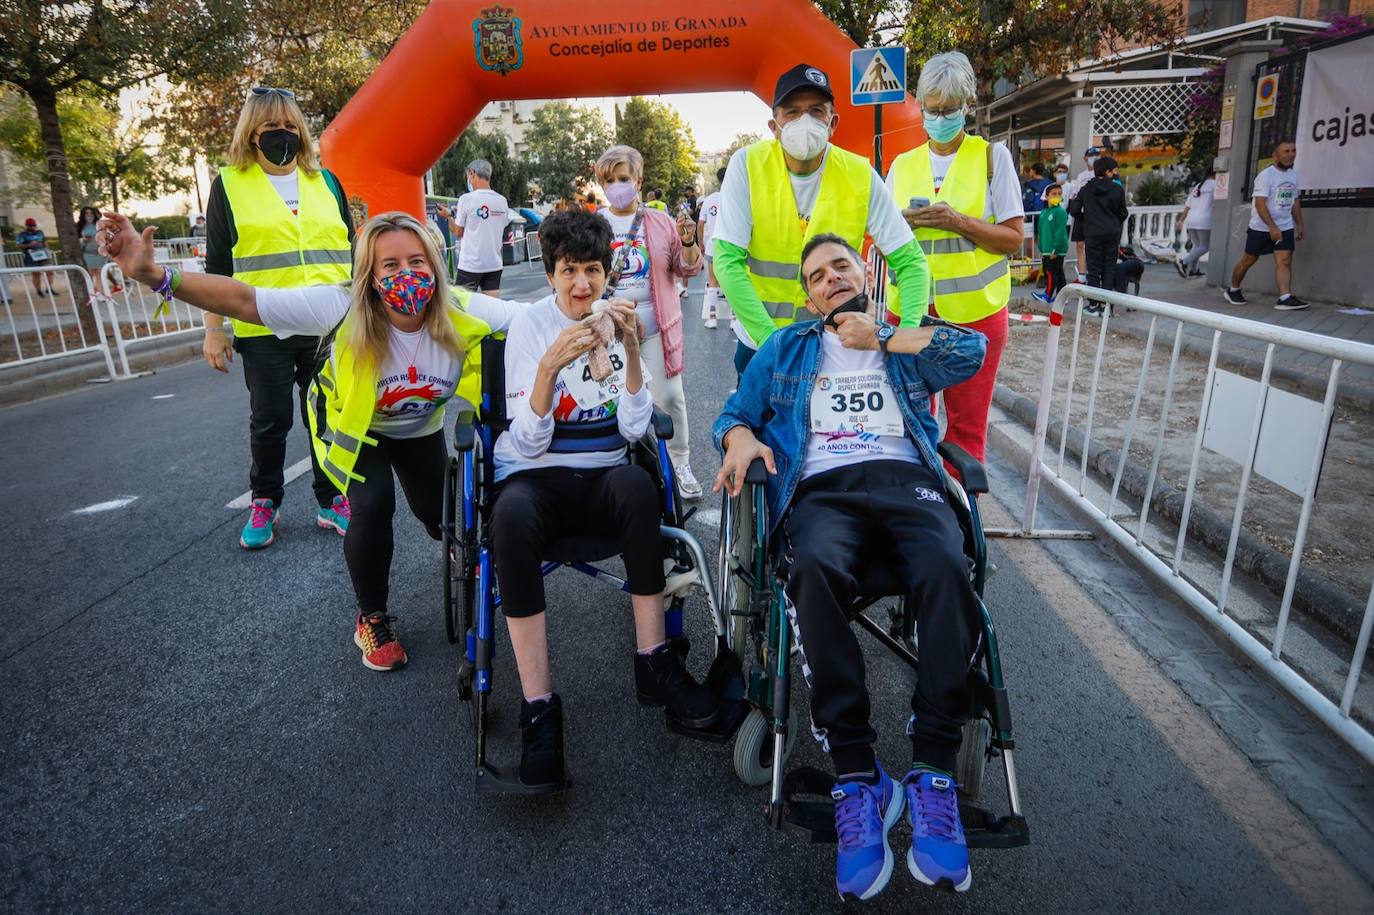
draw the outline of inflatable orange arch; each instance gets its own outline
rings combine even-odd
[[[857,46],[806,0],[695,0],[646,0],[601,6],[558,0],[517,0],[508,6],[460,0],[434,0],[322,135],[323,162],[338,175],[350,194],[360,196],[372,213],[396,209],[423,216],[422,177],[488,101],[749,90],[769,104],[778,74],[803,61],[821,68],[831,77],[840,121],[833,142],[872,158],[873,122],[872,109],[849,104],[850,52]],[[884,161],[925,141],[918,107],[908,94],[903,103],[883,106]]]

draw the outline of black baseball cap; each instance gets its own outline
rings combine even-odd
[[[805,63],[801,63],[786,71],[778,78],[772,104],[773,109],[780,106],[787,96],[800,88],[810,88],[820,92],[833,102],[834,96],[829,77],[823,70]]]

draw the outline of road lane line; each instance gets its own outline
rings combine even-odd
[[[300,460],[286,469],[284,475],[284,484],[289,483],[310,469],[311,465],[310,457]],[[225,509],[236,510],[245,509],[251,507],[252,501],[252,493],[250,489],[225,505]]]
[[[1000,545],[1032,585],[1109,676],[1117,688],[1138,708],[1170,749],[1225,812],[1274,873],[1312,911],[1332,911],[1333,904],[1346,911],[1374,911],[1374,891],[1316,831],[1305,815],[1287,800],[1221,732],[1207,714],[1153,663],[1061,566],[1042,544],[1023,540],[1003,540]],[[1017,524],[996,500],[984,499],[985,522],[994,527]]]
[[[71,514],[82,515],[99,513],[123,508],[139,498],[138,496],[129,496],[103,502],[97,503],[73,510]]]

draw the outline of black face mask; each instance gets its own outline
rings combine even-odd
[[[838,306],[827,315],[823,322],[823,326],[836,327],[835,319],[838,315],[848,312],[866,312],[868,305],[868,296],[862,292]]]
[[[258,139],[256,145],[270,163],[276,166],[284,166],[295,159],[300,149],[300,137],[291,131],[284,129],[276,129],[262,132]]]

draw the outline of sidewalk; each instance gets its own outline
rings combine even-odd
[[[1359,316],[1338,313],[1346,305],[1313,302],[1307,310],[1286,312],[1274,310],[1271,296],[1249,295],[1251,304],[1237,307],[1224,302],[1221,289],[1207,285],[1203,278],[1187,280],[1179,277],[1171,262],[1146,266],[1140,288],[1140,296],[1302,331],[1365,343],[1374,344],[1374,315]],[[1286,381],[1304,395],[1320,400],[1325,396],[1331,359],[1313,354],[1278,348],[1272,371],[1273,378]],[[1223,368],[1257,376],[1262,368],[1267,343],[1223,333],[1217,364]],[[1337,399],[1340,404],[1374,413],[1374,367],[1343,364]],[[1111,319],[1111,329],[1143,339],[1148,335],[1150,315],[1116,312]],[[1183,349],[1206,359],[1210,351],[1212,331],[1202,327],[1185,326]],[[1032,286],[1013,286],[1012,311],[1046,312],[1049,308],[1031,297]],[[1165,322],[1170,340],[1162,341],[1157,332],[1155,346],[1171,346],[1173,322]],[[1258,270],[1273,266],[1262,263],[1253,268]]]

